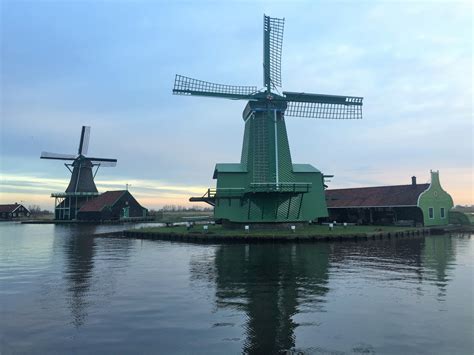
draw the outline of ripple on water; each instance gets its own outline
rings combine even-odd
[[[2,351],[50,353],[85,353],[96,352],[135,353],[159,349],[164,353],[275,353],[300,354],[379,353],[469,353],[473,346],[472,333],[473,315],[465,311],[472,306],[472,276],[474,253],[473,239],[439,238],[417,238],[402,240],[344,243],[237,245],[196,245],[166,242],[90,237],[95,230],[57,226],[8,226],[7,233],[0,233],[0,287]],[[102,225],[100,231],[111,230]]]

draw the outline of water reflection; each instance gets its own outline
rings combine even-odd
[[[420,237],[385,241],[342,243],[251,245],[229,245],[216,247],[214,258],[191,261],[191,274],[194,279],[205,280],[214,284],[216,290],[215,301],[217,309],[236,312],[244,315],[244,331],[243,352],[252,354],[275,353],[295,348],[295,338],[296,328],[300,326],[319,326],[321,316],[325,311],[325,304],[331,301],[327,296],[334,281],[341,280],[348,285],[356,278],[363,294],[365,289],[381,286],[401,290],[420,296],[427,293],[435,284],[439,290],[437,300],[442,303],[445,299],[450,267],[456,261],[451,238]],[[311,319],[311,324],[298,324],[296,319]],[[310,313],[309,317],[305,316],[301,317],[305,313]]]
[[[72,228],[61,226],[55,229],[55,243],[60,245],[64,259],[64,266],[63,271],[66,291],[65,295],[67,304],[71,312],[73,325],[78,328],[84,325],[88,315],[88,308],[94,304],[105,302],[106,298],[115,292],[113,287],[114,273],[118,268],[123,268],[128,257],[132,241],[126,240],[99,238],[94,236],[98,227],[93,225],[86,225]],[[100,268],[96,271],[95,262],[96,254],[100,255],[100,260],[110,260],[111,264],[101,264]]]
[[[345,277],[347,273],[359,272],[363,269],[361,275],[366,279],[374,281],[403,281],[413,283],[422,283],[423,279],[423,267],[422,252],[424,248],[425,237],[417,237],[415,238],[356,242],[334,243],[331,247],[331,264],[332,272],[336,278],[338,272]]]
[[[442,301],[445,300],[447,291],[447,286],[450,280],[450,276],[448,273],[453,267],[455,263],[455,253],[453,243],[453,239],[450,237],[448,238],[444,236],[435,236],[425,239],[425,242],[423,252],[423,259],[426,270],[426,277],[434,281],[439,290],[438,296],[438,300]]]
[[[281,245],[201,245],[155,241],[143,241],[91,237],[91,233],[106,229],[87,228],[68,226],[0,224],[0,353],[145,353],[149,352],[218,354],[227,353],[314,353],[473,354],[472,272],[474,265],[474,243],[472,239],[443,236],[395,239],[382,241]]]
[[[192,264],[190,269],[195,278],[203,278],[215,281],[217,307],[237,310],[246,314],[244,352],[254,354],[275,353],[283,349],[293,348],[295,344],[294,331],[298,325],[293,319],[294,315],[302,311],[299,307],[303,302],[306,307],[322,310],[328,288],[329,244],[321,244],[309,249],[303,245],[276,245],[233,245],[217,247],[214,259],[214,265]]]
[[[95,230],[95,226],[88,226],[79,232],[67,237],[63,244],[65,261],[64,270],[64,277],[67,283],[67,291],[69,295],[68,302],[72,315],[72,322],[76,327],[80,327],[84,322],[87,316],[87,297],[91,284],[91,279],[93,274],[94,264],[94,258],[96,251],[96,244],[93,235]]]

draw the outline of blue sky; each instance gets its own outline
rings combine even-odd
[[[330,184],[332,188],[409,183],[413,174],[422,182],[429,181],[429,169],[440,170],[441,182],[459,204],[473,203],[472,29],[472,5],[468,2],[440,1],[361,2],[299,1],[17,1],[2,0],[1,7],[1,86],[0,203],[17,201],[52,208],[51,192],[64,191],[70,174],[60,162],[38,159],[41,151],[72,153],[76,152],[82,124],[92,126],[90,155],[119,159],[117,167],[100,170],[96,180],[99,190],[122,189],[126,183],[132,184],[131,190],[145,206],[155,208],[167,204],[186,204],[189,195],[200,194],[215,183],[212,178],[214,163],[239,161],[243,131],[241,114],[246,102],[173,96],[171,92],[175,73],[219,83],[262,86],[262,14],[285,18],[282,68],[283,90],[364,96],[364,119],[355,121],[288,118],[287,125],[293,162],[312,164],[327,174],[335,174]]]

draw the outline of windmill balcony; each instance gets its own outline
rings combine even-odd
[[[218,188],[220,189],[213,188],[209,188],[203,196],[199,197],[192,197],[188,200],[191,202],[205,202],[213,206],[215,205],[216,197],[224,198],[241,197],[245,194],[245,188]]]
[[[61,198],[74,197],[78,197],[82,196],[87,197],[99,196],[101,194],[98,192],[65,192],[61,193],[53,193],[52,192],[51,197]]]
[[[241,188],[209,188],[206,192],[201,198],[232,197],[239,197],[249,192],[253,193],[264,192],[280,192],[303,193],[310,192],[312,183],[294,182],[289,182],[275,183],[251,183],[249,189]]]

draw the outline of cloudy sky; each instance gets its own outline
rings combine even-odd
[[[65,191],[70,174],[60,161],[39,160],[40,152],[76,153],[82,124],[92,126],[89,151],[90,155],[118,159],[118,167],[99,170],[96,182],[100,191],[125,188],[126,182],[145,207],[156,208],[166,204],[188,204],[187,199],[214,185],[212,175],[215,162],[239,162],[244,124],[240,116],[246,102],[194,97],[172,96],[171,91],[176,73],[223,84],[262,86],[262,14],[285,18],[282,68],[283,90],[364,96],[364,120],[323,120],[287,118],[287,125],[293,162],[312,164],[325,173],[335,175],[330,184],[331,188],[410,183],[410,177],[415,174],[420,182],[428,182],[430,169],[439,170],[442,184],[458,204],[473,204],[472,19],[472,5],[468,2],[442,1],[350,1],[344,2],[322,1],[21,1],[1,0],[1,84],[0,203],[20,201],[52,209],[51,193]]]

